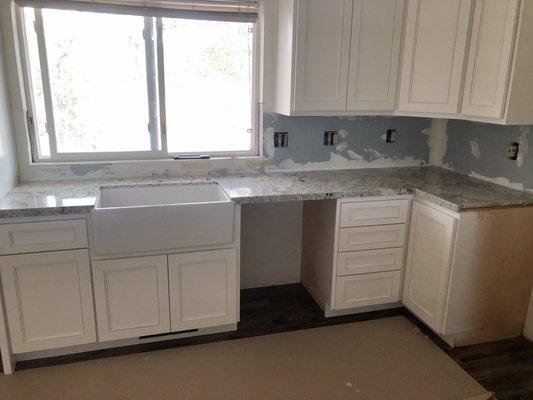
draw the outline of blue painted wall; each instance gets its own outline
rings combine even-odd
[[[506,126],[450,120],[447,127],[448,144],[443,163],[447,167],[461,173],[487,178],[496,182],[520,189],[533,189],[533,158],[530,153],[528,141],[533,144],[533,134],[530,126]],[[512,142],[520,143],[519,157],[518,161],[508,160],[506,156],[507,146]]]
[[[429,148],[427,142],[427,134],[431,120],[423,118],[393,117],[290,117],[268,113],[263,116],[264,138],[264,152],[265,156],[275,161],[276,166],[283,169],[296,168],[303,166],[324,167],[348,167],[353,168],[377,166],[422,165],[427,164],[429,157]],[[289,133],[289,147],[272,149],[273,134],[277,131]],[[323,146],[323,139],[324,131],[339,131],[339,143],[335,146]],[[397,141],[393,143],[385,143],[385,135],[388,128],[397,128]]]

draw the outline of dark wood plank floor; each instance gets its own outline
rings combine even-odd
[[[241,294],[241,320],[237,331],[169,341],[131,346],[115,349],[102,350],[75,355],[63,356],[17,363],[17,369],[24,369],[120,355],[225,340],[331,325],[400,315],[404,315],[421,328],[424,333],[488,390],[494,391],[498,400],[533,400],[533,343],[521,338],[454,349],[449,347],[406,310],[402,308],[325,319],[321,310],[302,286],[298,284],[243,290]]]

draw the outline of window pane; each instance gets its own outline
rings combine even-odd
[[[35,125],[37,136],[37,144],[39,153],[39,157],[44,158],[50,157],[49,136],[46,127],[46,116],[44,100],[43,88],[38,46],[34,25],[35,21],[35,13],[33,8],[26,8],[24,11],[25,29],[27,42],[26,47],[29,58],[29,64],[31,83],[33,87],[34,112],[36,117]]]
[[[43,19],[48,59],[58,153],[73,152],[110,152],[150,150],[150,136],[148,130],[149,113],[148,108],[145,51],[143,35],[144,21],[143,17],[44,9]]]
[[[192,153],[219,151],[241,151],[250,150],[252,145],[252,102],[251,93],[253,24],[249,23],[189,20],[185,19],[163,19],[163,30],[167,128],[167,140],[169,152]]]

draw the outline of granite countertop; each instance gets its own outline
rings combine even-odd
[[[424,198],[436,204],[456,212],[479,208],[522,205],[533,205],[533,194],[511,189],[437,167],[408,167],[406,168],[388,168],[277,173],[186,177],[161,177],[147,178],[21,183],[0,200],[0,218],[88,213],[94,207],[97,193],[100,187],[174,184],[185,183],[218,182],[235,202],[243,204],[264,202],[384,196],[412,194],[419,198]]]

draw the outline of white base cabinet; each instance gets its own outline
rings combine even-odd
[[[13,354],[91,343],[96,341],[92,291],[88,250],[80,250],[49,252],[0,257],[0,265],[8,323]]]
[[[432,204],[414,201],[403,294],[403,304],[437,333],[443,336],[451,345],[459,346],[519,336],[522,332],[525,321],[533,279],[531,238],[533,234],[533,207],[496,208],[467,211],[456,214]]]
[[[304,219],[302,249],[302,283],[325,312],[327,317],[339,311],[343,313],[364,311],[366,307],[384,306],[399,302],[401,295],[401,286],[404,264],[406,223],[409,219],[411,200],[402,197],[388,200],[351,199],[305,202],[304,207]]]
[[[237,248],[229,249],[169,255],[169,280],[171,327],[172,331],[180,331],[236,323],[238,318],[238,263]]]
[[[442,332],[442,328],[453,247],[454,233],[457,219],[450,215],[429,206],[416,202],[413,204],[408,252],[403,297],[404,304],[422,320],[437,332]]]
[[[105,341],[159,334],[170,332],[167,256],[142,257],[114,260],[96,261],[92,264],[99,341]]]

